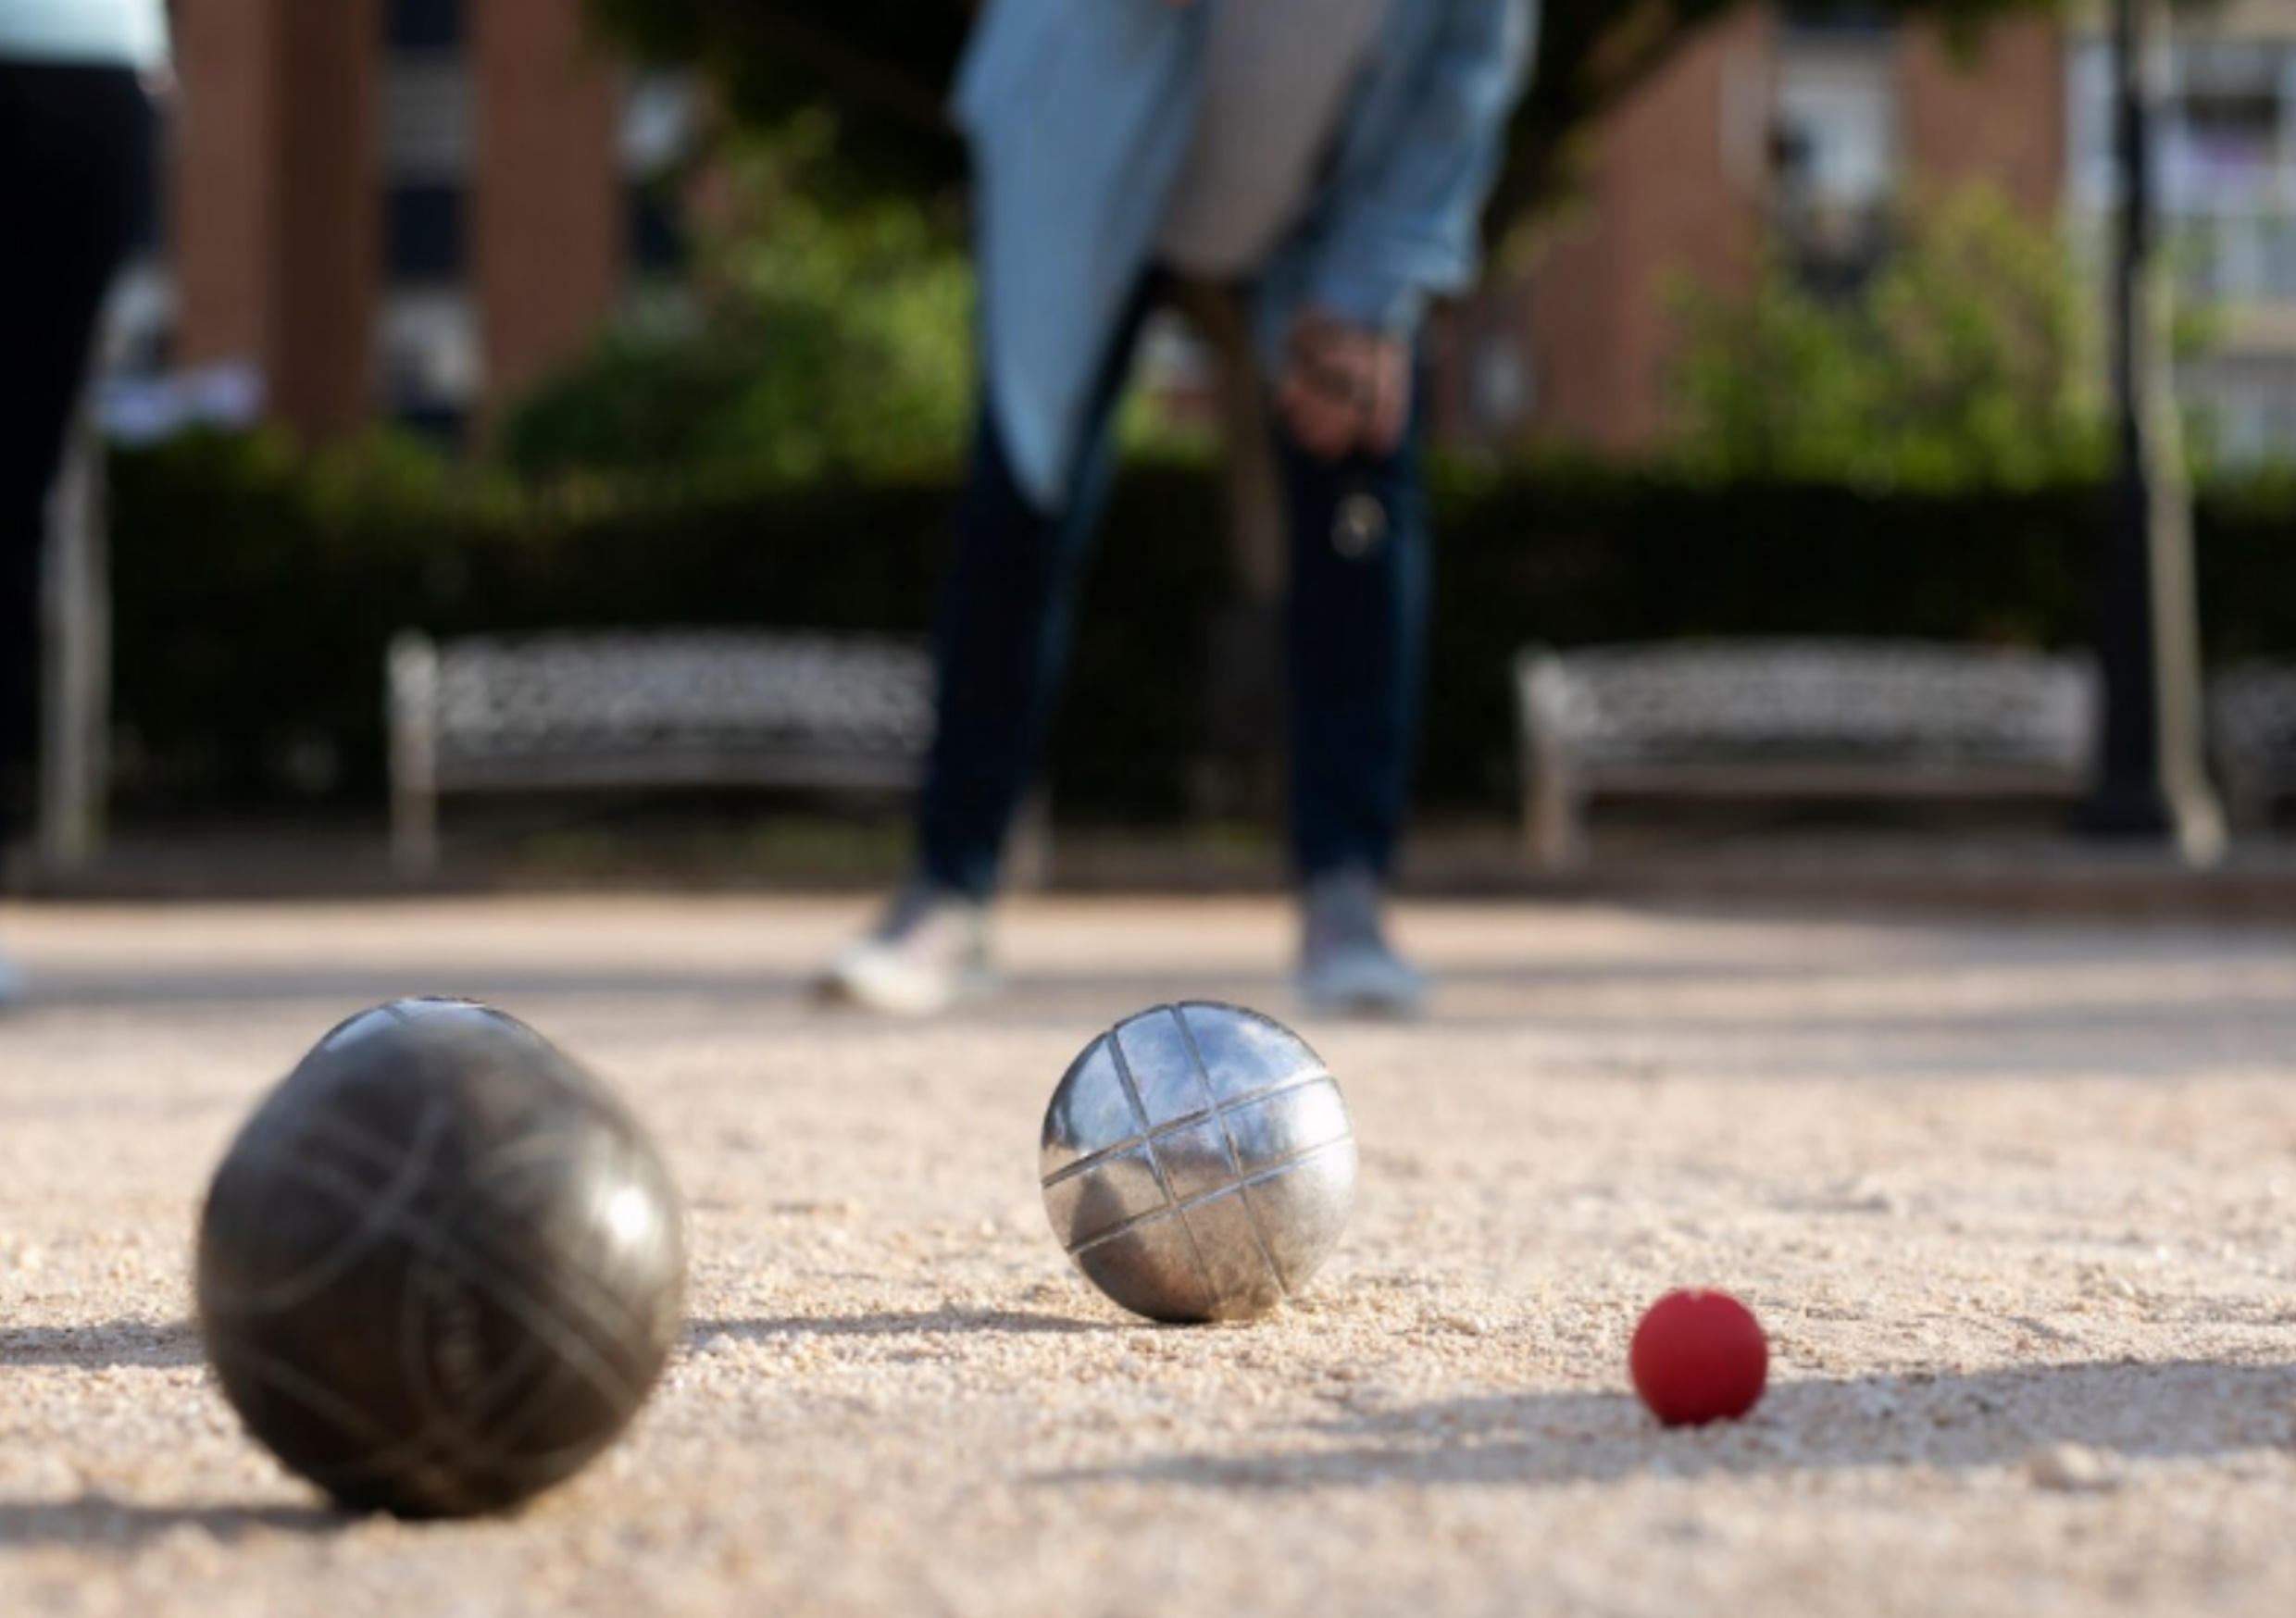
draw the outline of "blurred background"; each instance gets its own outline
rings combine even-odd
[[[875,882],[901,859],[899,790],[838,778],[695,789],[689,770],[450,796],[441,841],[390,865],[386,648],[516,631],[719,628],[913,642],[927,626],[972,393],[963,163],[942,105],[972,7],[959,0],[827,5],[750,0],[173,0],[178,77],[140,256],[112,299],[94,405],[94,565],[59,569],[56,655],[83,672],[51,716],[47,855],[19,873],[36,886],[609,878]],[[2093,716],[2069,775],[1934,790],[1934,742],[1851,735],[1861,782],[1782,776],[1674,790],[1657,777],[1588,807],[1595,857],[1539,841],[1525,648],[1924,641],[1989,669],[2032,652],[2089,670],[2112,638],[2115,232],[2129,197],[2112,6],[1979,0],[1836,5],[1674,1],[1546,6],[1541,68],[1493,209],[1487,286],[1442,318],[1437,355],[1439,587],[1420,830],[1407,871],[1425,886],[1478,890],[1699,856],[1758,871],[1795,848],[2072,849],[2101,766]],[[1091,594],[1049,794],[1054,880],[1216,885],[1276,879],[1280,699],[1267,629],[1279,589],[1252,453],[1228,457],[1224,426],[1253,406],[1228,311],[1211,297],[1154,333]],[[2295,723],[2296,583],[2296,0],[2178,6],[2150,110],[2177,454],[2153,469],[2190,513],[2201,670],[2250,694],[2211,703],[2205,758],[2236,786],[2236,869],[2267,877]]]

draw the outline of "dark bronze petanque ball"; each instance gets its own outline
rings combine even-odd
[[[227,1396],[250,1429],[288,1465],[351,1509],[420,1517],[464,1515],[506,1509],[572,1475],[612,1441],[642,1406],[680,1334],[685,1267],[680,1202],[663,1160],[631,1114],[587,1071],[514,1016],[464,1001],[401,1001],[360,1014],[329,1034],[260,1105],[216,1172],[199,1229],[196,1301],[206,1350]]]

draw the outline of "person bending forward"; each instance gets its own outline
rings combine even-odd
[[[1078,588],[1111,468],[1110,428],[1143,322],[1179,277],[1236,286],[1248,296],[1289,513],[1290,849],[1304,906],[1301,990],[1316,1009],[1406,1014],[1419,1007],[1425,981],[1389,947],[1380,921],[1413,762],[1429,585],[1417,344],[1429,299],[1466,288],[1478,261],[1477,225],[1535,31],[1531,0],[990,0],[969,45],[955,104],[974,158],[983,384],[969,473],[936,626],[938,728],[919,803],[917,870],[877,927],[829,969],[828,992],[882,1011],[931,1012],[991,984],[986,920],[1009,827],[1039,764],[1068,651]]]

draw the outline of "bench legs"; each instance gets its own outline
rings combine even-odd
[[[406,791],[394,786],[392,813],[392,862],[394,872],[404,877],[421,878],[434,874],[440,860],[435,796]]]
[[[1524,832],[1529,860],[1535,868],[1550,873],[1572,870],[1586,863],[1584,821],[1586,793],[1564,733],[1561,711],[1564,685],[1560,663],[1552,653],[1532,646],[1517,655],[1514,671],[1517,702],[1518,769],[1522,780]]]
[[[1052,822],[1049,788],[1040,784],[1024,799],[1008,836],[1004,860],[1002,887],[1010,892],[1040,892],[1049,887],[1051,873]]]
[[[2272,804],[2270,787],[2263,772],[2233,761],[2225,761],[2220,769],[2227,816],[2233,830],[2243,835],[2261,834],[2270,829]]]
[[[1579,868],[1586,863],[1585,795],[1566,754],[1558,748],[1539,749],[1526,804],[1526,835],[1534,865],[1546,872],[1563,872]]]
[[[394,638],[388,652],[387,722],[390,743],[392,863],[401,877],[424,877],[435,872],[439,860],[438,815],[436,780],[436,719],[438,693],[437,650],[427,638],[410,631]]]

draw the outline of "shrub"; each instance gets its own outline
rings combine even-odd
[[[817,171],[829,132],[817,118],[732,155],[726,191],[742,198],[739,211],[706,244],[692,292],[655,300],[604,334],[582,362],[532,392],[506,415],[498,448],[509,468],[530,479],[643,474],[755,484],[946,471],[962,443],[971,404],[971,274],[952,229],[916,204],[826,196]]]
[[[924,634],[945,545],[953,482],[924,477],[840,486],[671,490],[594,483],[532,492],[385,443],[301,462],[272,438],[192,439],[117,457],[114,510],[119,713],[137,765],[125,786],[131,803],[241,805],[298,790],[379,803],[382,781],[381,664],[388,638],[406,625],[441,634],[543,627],[760,625]],[[1436,479],[1437,580],[1423,785],[1430,803],[1498,809],[1510,790],[1509,657],[1519,644],[1785,633],[1896,634],[2058,647],[2090,641],[2105,503],[2090,488],[1879,496],[1833,485],[1713,486],[1657,474],[1448,467]],[[1088,591],[1054,774],[1064,812],[1132,820],[1178,816],[1217,699],[1205,651],[1231,590],[1216,470],[1151,462],[1131,467],[1117,489]],[[2296,539],[2296,489],[2261,487],[2204,501],[2199,517],[2203,624],[2212,658],[2296,651],[2296,599],[2284,586]]]
[[[2108,451],[2097,339],[2101,326],[2087,276],[2053,229],[2026,222],[2000,193],[1980,185],[1913,212],[1873,280],[1854,298],[1826,297],[1803,285],[1780,252],[1766,256],[1754,292],[1742,300],[1693,292],[1682,300],[1689,338],[1672,382],[1678,412],[1670,450],[1691,474],[1715,480],[1816,480],[1915,490],[2028,489],[2099,477]]]

